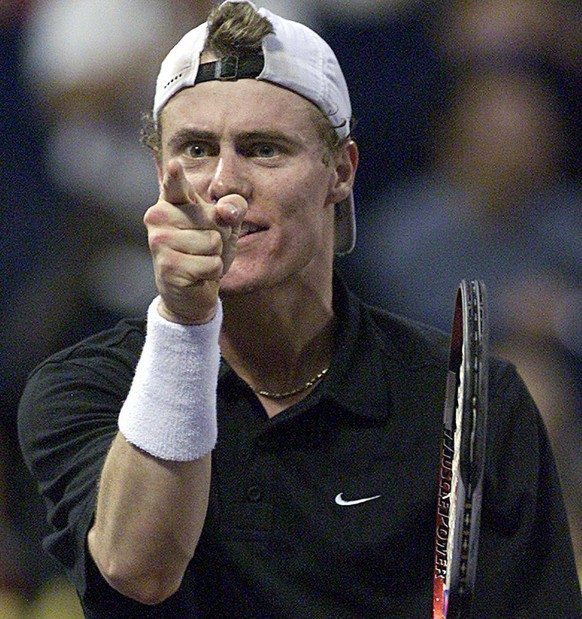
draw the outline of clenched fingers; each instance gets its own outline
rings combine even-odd
[[[145,213],[144,220],[148,233],[148,240],[153,259],[156,282],[162,301],[161,308],[166,317],[178,317],[177,321],[199,321],[200,317],[209,315],[217,303],[218,281],[228,269],[234,258],[240,227],[246,213],[246,201],[239,195],[226,196],[214,204],[205,202],[188,183],[181,165],[176,161],[170,161],[160,187],[159,201]]]

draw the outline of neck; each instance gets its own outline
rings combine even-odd
[[[328,293],[322,295],[313,291],[302,290],[298,293],[287,290],[283,293],[270,290],[247,295],[229,296],[223,299],[224,317],[220,341],[222,354],[236,373],[256,391],[262,390],[274,394],[286,393],[303,387],[329,366],[334,346],[334,321],[330,284]],[[268,410],[277,412],[302,399],[315,387],[318,381],[282,399],[259,396]]]

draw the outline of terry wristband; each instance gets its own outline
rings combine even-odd
[[[210,322],[202,325],[183,325],[170,322],[161,317],[158,312],[159,296],[148,308],[146,338],[130,390],[121,410],[118,421],[119,429],[127,441],[155,457],[167,460],[188,461],[197,459],[210,452],[215,445],[217,436],[216,405],[216,391],[220,358],[218,338],[222,320],[222,308],[219,300],[216,314]]]

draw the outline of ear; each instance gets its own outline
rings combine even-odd
[[[336,156],[335,165],[335,179],[330,189],[330,202],[336,204],[347,198],[352,190],[354,183],[359,160],[359,154],[357,145],[354,140],[350,139]]]

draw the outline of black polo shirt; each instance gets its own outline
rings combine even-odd
[[[337,346],[328,375],[306,399],[269,420],[251,389],[225,364],[221,366],[218,390],[219,441],[213,453],[213,471],[209,511],[200,542],[177,593],[159,606],[142,606],[116,593],[101,578],[86,551],[86,535],[92,519],[99,471],[116,431],[119,408],[128,391],[144,338],[144,324],[127,321],[51,358],[33,373],[21,404],[20,430],[24,453],[46,499],[55,533],[47,538],[47,549],[61,562],[77,586],[88,618],[314,618],[421,618],[430,616],[439,446],[449,339],[444,334],[361,304],[336,281],[334,306],[338,319]],[[491,370],[489,440],[478,591],[474,619],[527,617],[540,614],[557,619],[580,618],[579,591],[555,469],[543,427],[533,403],[512,368],[495,362]],[[574,601],[567,604],[555,593],[557,586]]]

